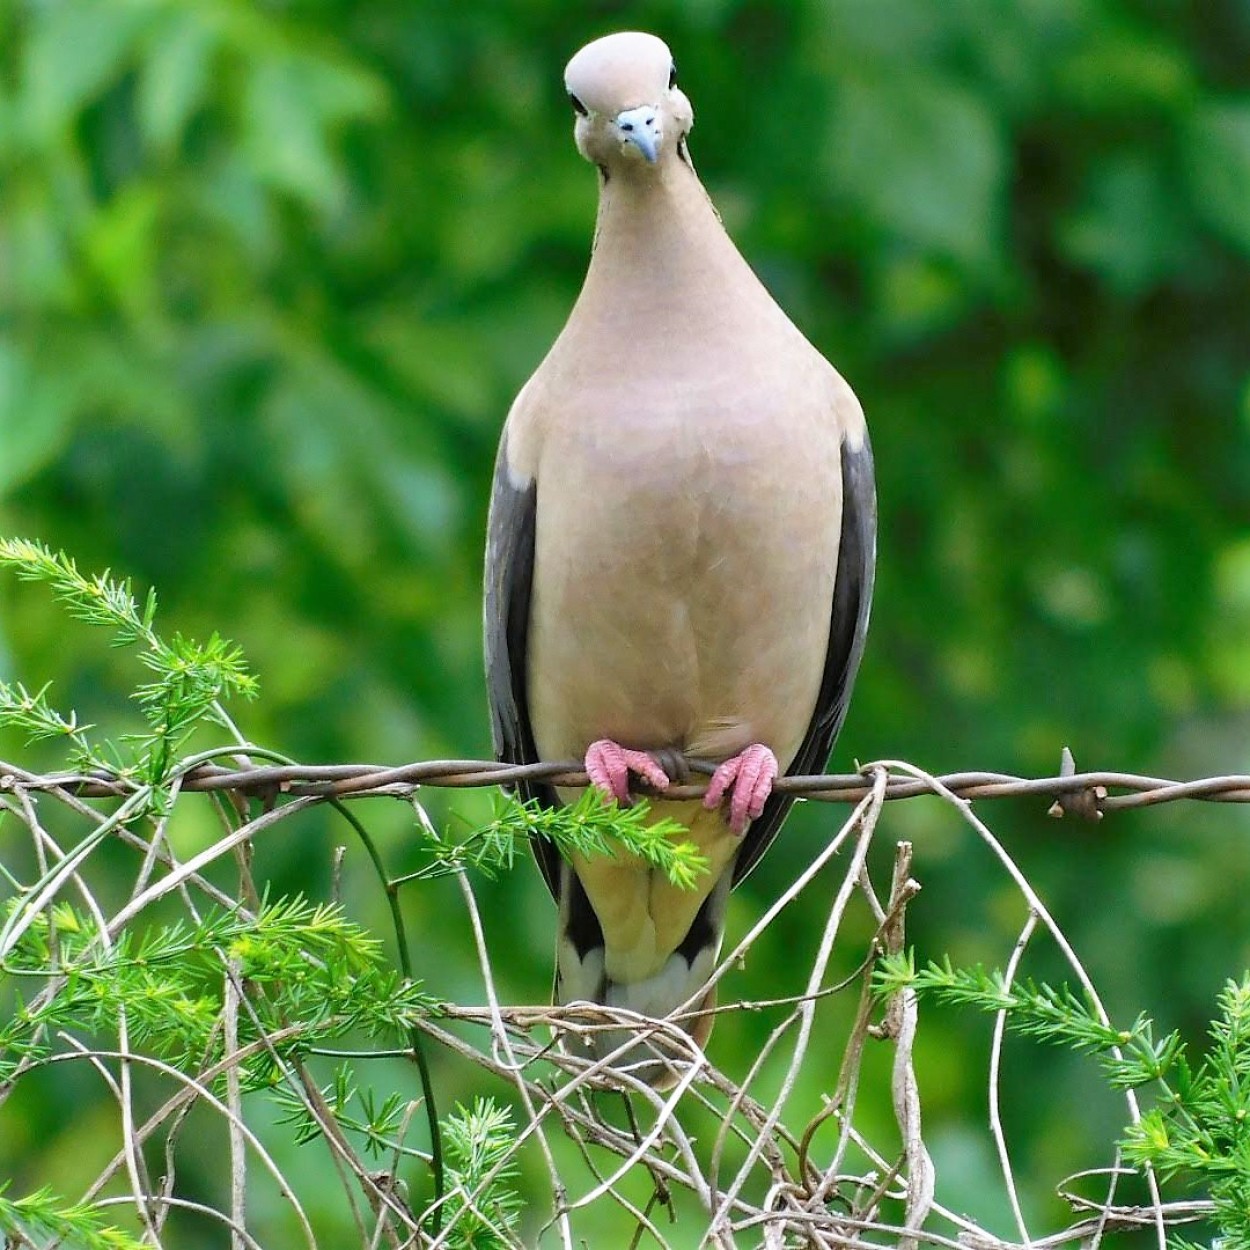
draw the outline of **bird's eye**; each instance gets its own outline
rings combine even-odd
[[[588,110],[575,93],[569,92],[569,100],[573,108],[577,114],[583,117],[588,116]]]
[[[670,66],[670,73],[668,83],[668,89],[671,90],[677,85],[677,73],[675,63]]]

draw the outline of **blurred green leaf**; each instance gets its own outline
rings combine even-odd
[[[107,207],[95,215],[83,239],[83,249],[94,275],[121,309],[134,316],[155,313],[160,303],[159,284],[160,215],[165,206],[165,198],[157,186],[135,181],[115,196]]]
[[[881,227],[919,245],[951,256],[976,268],[996,260],[1002,232],[1008,161],[1002,134],[994,116],[974,94],[952,82],[931,75],[913,74],[891,80],[888,90],[868,78],[854,78],[838,86],[823,151],[836,193],[861,206]]]
[[[1060,239],[1067,254],[1076,262],[1099,271],[1113,288],[1131,296],[1167,278],[1180,269],[1190,254],[1182,220],[1175,203],[1170,176],[1154,153],[1128,152],[1112,157],[1092,171],[1083,202],[1060,225]]]
[[[44,136],[68,123],[76,111],[117,80],[125,68],[152,13],[152,6],[139,0],[58,0],[35,10],[29,41],[26,45],[21,101],[28,121],[37,135]]]
[[[322,211],[339,207],[346,190],[343,172],[334,150],[334,135],[345,121],[377,116],[383,105],[384,93],[379,83],[364,71],[310,55],[283,53],[262,58],[251,73],[245,114],[251,157],[264,178]]]
[[[64,378],[41,376],[15,343],[0,337],[0,497],[32,476],[64,450],[70,427],[70,408]]]
[[[1139,115],[1144,111],[1189,105],[1195,86],[1195,74],[1187,49],[1154,33],[1142,31],[1114,19],[1087,23],[1071,53],[1061,59],[1058,70],[1059,90],[1088,110],[1104,115]]]
[[[189,120],[208,92],[218,35],[194,6],[186,6],[170,10],[149,41],[141,67],[136,103],[140,126],[147,140],[160,152],[169,152],[181,139]]]
[[[1228,545],[1217,555],[1215,567],[1215,627],[1212,631],[1212,676],[1228,698],[1239,703],[1250,703],[1250,650],[1245,643],[1250,634],[1250,539],[1242,539]]]
[[[1210,225],[1243,251],[1250,252],[1250,214],[1246,211],[1250,200],[1250,99],[1233,102],[1208,104],[1195,111],[1186,134],[1186,152],[1189,178],[1197,211]]]

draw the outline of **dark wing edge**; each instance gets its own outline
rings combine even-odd
[[[828,648],[822,680],[811,724],[786,775],[810,774],[824,768],[844,719],[864,648],[870,614],[876,559],[877,507],[871,447],[865,430],[863,445],[852,450],[844,440],[841,455],[842,479],[842,520]],[[735,864],[733,882],[735,886],[749,873],[774,839],[795,799],[775,793],[768,799],[760,816],[750,825]]]
[[[527,685],[527,648],[534,563],[537,492],[536,481],[520,489],[512,484],[508,473],[506,430],[497,455],[489,510],[484,580],[484,643],[486,678],[495,759],[512,764],[538,763],[539,758],[530,721]],[[551,894],[559,898],[560,857],[554,845],[542,838],[531,838],[531,847]],[[553,787],[540,782],[521,782],[508,788],[523,800],[537,799],[545,808],[560,805]]]

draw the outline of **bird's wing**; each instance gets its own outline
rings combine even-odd
[[[534,561],[537,490],[537,480],[517,484],[508,464],[508,439],[505,432],[496,462],[489,513],[485,570],[484,623],[486,673],[495,756],[505,763],[523,764],[539,762],[530,717],[527,681],[527,646]],[[553,844],[540,837],[530,840],[542,874],[554,897],[559,895],[560,856]],[[537,799],[545,808],[559,806],[553,787],[540,782],[520,782],[513,790],[523,800]]]

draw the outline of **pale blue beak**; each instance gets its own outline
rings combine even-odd
[[[655,164],[658,158],[660,144],[663,138],[662,121],[658,110],[652,106],[642,106],[620,112],[614,121],[623,144],[632,144],[649,164]]]

